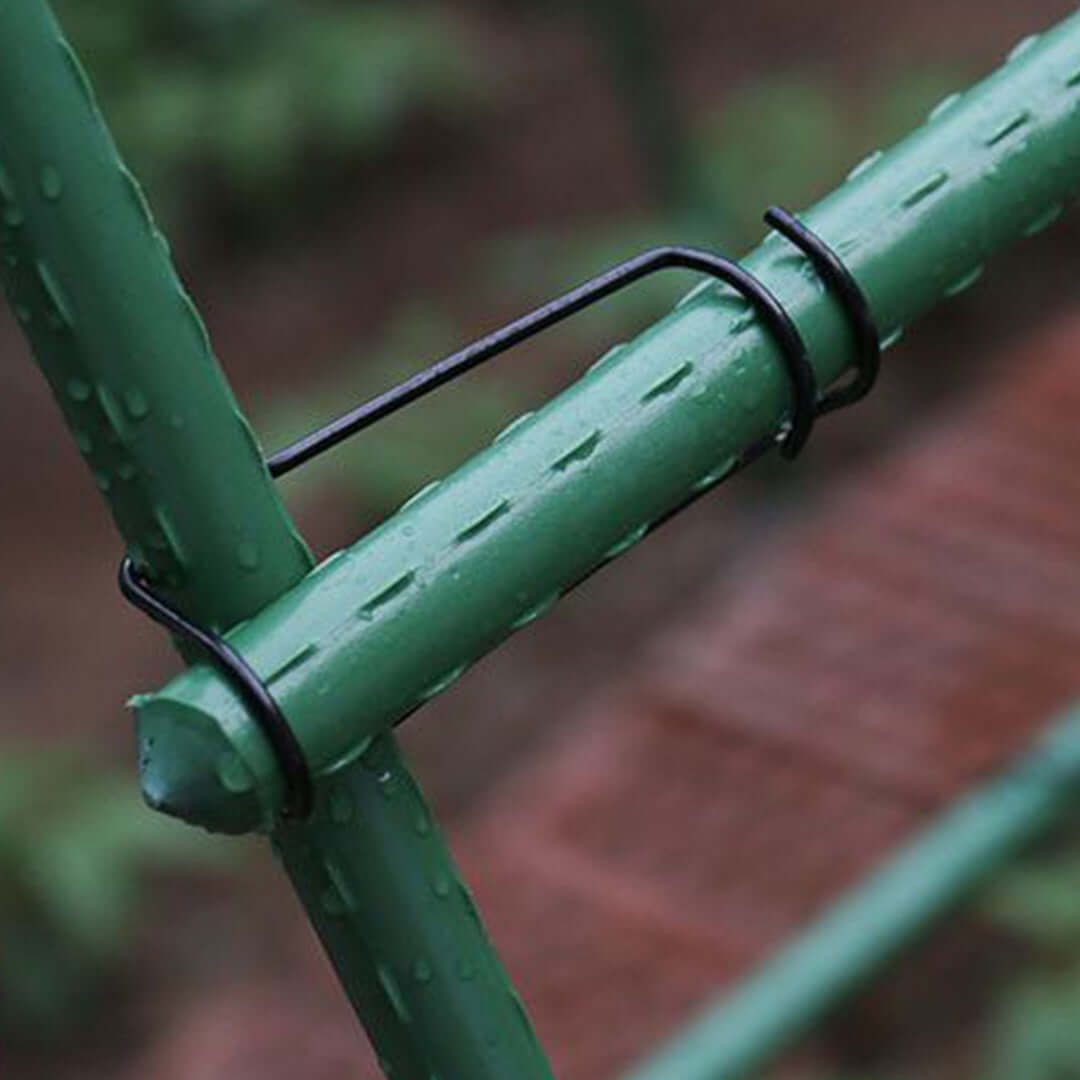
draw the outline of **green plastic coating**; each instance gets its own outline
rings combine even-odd
[[[209,628],[233,626],[303,579],[311,560],[279,501],[254,439],[213,357],[203,324],[176,276],[137,183],[121,163],[96,107],[86,76],[45,3],[35,0],[0,4],[0,260],[6,294],[134,557],[185,614]],[[311,822],[278,826],[272,839],[390,1075],[399,1080],[446,1078],[550,1080],[550,1069],[417,788],[389,735],[323,782]],[[221,790],[245,790],[251,778],[243,762],[227,748],[210,766]],[[148,802],[161,807],[183,791],[176,783],[144,784]],[[158,757],[159,780],[179,777]]]
[[[551,608],[569,586],[634,543],[684,499],[723,480],[745,448],[781,430],[791,402],[778,349],[745,302],[725,287],[706,283],[637,340],[612,350],[578,382],[534,415],[519,418],[492,446],[454,474],[420,493],[373,533],[334,557],[229,639],[267,680],[317,772],[331,770],[441,690],[498,643]],[[804,219],[841,255],[864,289],[883,336],[892,341],[913,318],[976,281],[989,254],[1052,223],[1080,187],[1080,14],[1014,49],[1007,63],[984,82],[939,104],[925,125],[887,153],[874,153]],[[195,667],[137,705],[146,785],[168,790],[177,814],[211,828],[237,831],[265,827],[280,801],[279,779],[264,740],[220,678],[206,667]],[[822,389],[840,377],[854,362],[852,336],[842,311],[802,254],[773,234],[744,262],[787,306],[807,342]],[[244,792],[227,790],[215,780],[213,763],[232,750],[253,778]]]
[[[138,184],[122,163],[98,111],[86,75],[44,2],[0,3],[0,275],[10,304],[133,557],[171,599],[194,620],[216,628],[232,626],[296,583],[311,564],[267,476],[259,448],[216,363],[202,320],[178,279]]]
[[[1050,730],[1038,746],[1001,776],[961,799],[867,880],[857,886],[783,950],[642,1065],[626,1076],[625,1080],[737,1080],[754,1075],[807,1033],[813,1025],[881,971],[905,948],[936,925],[1021,849],[1075,806],[1080,785],[1080,709],[1074,709]]]
[[[403,763],[391,735],[378,737],[359,761],[321,782],[315,814],[302,826],[282,826],[274,841],[357,1011],[371,1035],[386,1072],[394,1080],[430,1080],[434,1077],[466,1077],[472,1080],[551,1080],[551,1073],[525,1011],[489,941],[472,900],[419,791]]]

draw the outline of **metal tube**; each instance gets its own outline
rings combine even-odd
[[[996,779],[963,798],[870,877],[856,887],[727,996],[705,1008],[701,1016],[644,1063],[626,1075],[625,1080],[742,1080],[772,1062],[817,1022],[886,967],[893,958],[952,911],[995,871],[1076,803],[1080,768],[1080,709],[1074,709],[1051,728],[1035,748]]]
[[[415,497],[385,524],[328,562],[229,639],[271,686],[316,771],[332,769],[442,689],[499,642],[549,609],[569,586],[626,549],[687,498],[723,479],[744,449],[782,430],[791,393],[775,343],[744,302],[724,287],[706,285],[633,342],[611,351],[585,377],[533,416],[520,418],[492,446],[445,480]],[[803,216],[809,226],[842,256],[867,295],[877,323],[890,339],[926,309],[973,283],[991,253],[1050,224],[1080,187],[1080,14],[1017,48],[1002,69],[966,93],[942,101],[926,124],[886,153],[870,155],[835,192]],[[281,800],[280,786],[265,742],[217,674],[198,666],[137,703],[146,784],[164,792],[179,815],[208,827],[241,830],[264,825]],[[774,234],[744,261],[793,315],[813,357],[819,386],[826,387],[854,363],[854,342],[841,310],[801,253]],[[228,751],[239,755],[254,779],[248,792],[228,792],[214,781],[212,763]]]
[[[254,439],[210,351],[204,327],[176,276],[138,187],[117,156],[81,67],[44,2],[0,3],[0,266],[6,293],[134,557],[180,610],[208,628],[231,627],[303,579],[311,559],[284,512]],[[388,1072],[397,1080],[466,1076],[480,1080],[550,1080],[550,1069],[414,782],[389,735],[319,785],[311,821],[276,826],[272,839]],[[227,752],[211,763],[210,776],[224,790],[244,790],[250,779],[242,760]],[[156,762],[165,800],[178,773],[159,758]]]
[[[122,163],[98,111],[86,75],[44,2],[0,3],[0,274],[5,292],[70,429],[133,557],[169,598],[198,622],[223,629],[249,617],[304,576],[312,562],[268,478],[258,447],[214,357],[204,325],[179,280],[138,184]]]
[[[461,880],[445,842],[390,735],[378,737],[360,760],[319,783],[314,814],[304,825],[282,824],[275,833],[274,842],[359,1016],[371,1034],[388,1077],[427,1080],[433,1077],[466,1077],[478,1080],[551,1080],[552,1075],[523,1006],[486,935],[468,889]]]

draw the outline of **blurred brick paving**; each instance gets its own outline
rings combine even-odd
[[[703,600],[697,614],[600,699],[584,707],[572,729],[506,779],[455,838],[459,858],[563,1080],[603,1080],[674,1029],[694,1005],[741,973],[880,859],[945,800],[1012,757],[1057,708],[1080,690],[1080,324],[1076,320],[1036,339],[1005,367],[1009,377],[924,431],[910,446],[864,472],[815,519],[790,532],[777,552],[761,559],[734,596]]]

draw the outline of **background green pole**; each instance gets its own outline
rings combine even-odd
[[[331,769],[442,689],[499,642],[549,609],[569,586],[640,539],[665,513],[727,476],[743,450],[778,430],[791,403],[788,382],[774,343],[744,302],[726,288],[707,283],[640,338],[611,352],[581,380],[533,416],[524,417],[465,467],[413,499],[379,529],[331,560],[230,638],[269,683],[317,771]],[[882,332],[890,338],[928,308],[974,283],[992,252],[1053,222],[1080,187],[1080,14],[1015,50],[1006,65],[975,88],[942,102],[925,125],[886,153],[872,155],[804,218],[844,259],[863,287]],[[216,829],[241,831],[265,825],[280,802],[280,782],[261,735],[214,671],[200,665],[138,704],[145,788],[185,818]],[[774,234],[745,260],[797,319],[824,388],[853,361],[851,332],[840,309],[800,252]],[[227,790],[216,780],[212,763],[225,753],[237,753],[254,778],[243,791]]]
[[[135,560],[182,611],[208,627],[231,627],[301,580],[311,563],[284,511],[254,440],[213,357],[203,325],[176,276],[138,186],[123,166],[99,114],[85,75],[44,2],[0,3],[0,271],[8,298]],[[389,1073],[395,1080],[549,1078],[550,1070],[433,821],[390,736],[335,770],[316,792],[317,808],[310,822],[277,827],[272,839]],[[242,789],[249,781],[243,762],[226,752],[211,765],[223,786]]]
[[[939,922],[1020,850],[1076,805],[1080,775],[1080,710],[1074,709],[1049,730],[1038,746],[996,779],[967,795],[781,951],[727,996],[708,1008],[683,1032],[624,1080],[743,1080],[770,1063],[828,1013],[885,968],[905,948]]]

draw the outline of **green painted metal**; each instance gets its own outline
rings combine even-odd
[[[87,77],[45,3],[0,3],[0,280],[70,428],[134,558],[178,605],[199,621],[221,627],[233,625],[297,582],[311,564],[266,474],[258,446],[215,361],[203,323],[173,269],[164,240],[131,173],[123,165],[98,112]]]
[[[889,965],[890,961],[950,913],[994,872],[1076,805],[1080,786],[1080,708],[1074,708],[1051,728],[1037,746],[999,777],[961,799],[873,875],[850,892],[778,954],[638,1068],[624,1080],[739,1080],[756,1074],[811,1029],[813,1025]]]
[[[133,555],[182,610],[207,626],[231,627],[301,580],[310,567],[310,557],[283,510],[254,439],[213,357],[202,322],[176,276],[137,184],[119,160],[78,61],[43,1],[0,5],[0,262],[6,294]],[[397,1080],[447,1078],[549,1080],[551,1073],[519,1001],[488,941],[470,898],[392,737],[386,736],[322,782],[311,821],[277,826],[273,841],[389,1074]],[[210,764],[214,783],[240,791],[251,783],[243,762],[228,751]],[[175,783],[146,789],[151,803],[177,794]]]
[[[372,1037],[388,1077],[412,1080],[459,1077],[481,1080],[550,1080],[551,1073],[524,1008],[486,936],[470,894],[460,878],[445,843],[403,761],[391,735],[378,737],[359,761],[321,782],[314,817],[302,826],[282,825],[274,841],[353,1003]]]
[[[744,448],[780,429],[790,399],[777,349],[742,300],[725,287],[709,284],[692,292],[674,312],[631,343],[611,351],[585,377],[533,416],[522,417],[464,468],[416,497],[373,533],[326,563],[230,638],[269,683],[317,771],[330,771],[442,689],[498,643],[548,610],[571,584],[626,549],[688,496],[723,480]],[[991,253],[1050,224],[1080,187],[1080,19],[1080,14],[1017,48],[999,71],[969,91],[940,103],[924,126],[886,153],[872,155],[804,219],[841,254],[865,290],[880,327],[891,340],[920,313],[973,283]],[[137,704],[146,785],[167,795],[177,814],[211,828],[238,831],[265,826],[280,800],[279,777],[261,735],[215,673],[198,666]],[[791,311],[808,343],[822,387],[840,377],[853,361],[851,338],[842,313],[799,252],[772,235],[745,261]],[[240,793],[216,782],[213,763],[230,750],[244,762],[254,781]]]

